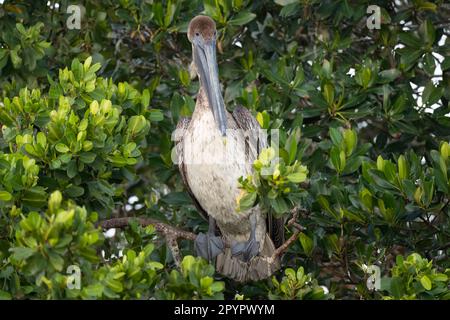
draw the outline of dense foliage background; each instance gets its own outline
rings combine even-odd
[[[39,298],[125,298],[198,299],[209,298],[272,299],[449,299],[450,237],[449,211],[450,191],[450,21],[450,5],[444,1],[402,0],[393,1],[303,0],[247,1],[242,0],[166,1],[137,0],[103,1],[4,1],[0,5],[0,220],[0,297],[8,299]],[[193,242],[180,241],[184,261],[177,269],[164,240],[152,226],[142,227],[136,222],[126,228],[106,231],[98,227],[98,222],[108,218],[130,216],[152,217],[195,233],[206,229],[206,224],[195,211],[171,159],[173,143],[171,135],[180,117],[192,114],[199,81],[190,79],[191,48],[186,36],[188,20],[202,12],[217,21],[219,72],[226,104],[230,112],[238,103],[250,109],[265,129],[280,128],[282,168],[259,187],[242,180],[248,206],[258,201],[277,214],[288,217],[293,207],[299,211],[297,223],[306,228],[284,256],[282,270],[271,279],[255,283],[239,284],[215,274],[213,266],[193,256]],[[80,30],[71,30],[67,27],[68,5],[84,6]],[[368,5],[381,7],[381,29],[367,29]],[[67,288],[68,268],[73,265],[81,267],[81,288]],[[381,289],[370,291],[366,283],[373,265],[380,267]],[[297,168],[299,175],[288,177]]]

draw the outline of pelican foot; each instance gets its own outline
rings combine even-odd
[[[196,255],[202,257],[211,262],[213,261],[215,257],[224,251],[224,246],[223,241],[221,237],[215,235],[215,220],[211,217],[209,217],[209,226],[207,234],[203,233],[198,234],[194,242],[194,247]]]
[[[251,229],[250,236],[248,240],[244,242],[233,242],[231,249],[232,256],[236,256],[245,262],[249,261],[259,253],[259,249],[260,245],[256,240],[255,231],[256,233],[256,218],[254,215],[250,217]]]
[[[242,261],[247,262],[249,261],[259,253],[259,244],[256,240],[252,239],[247,240],[249,241],[243,242],[235,242],[231,247],[231,252],[233,256],[238,256]]]
[[[194,242],[195,251],[197,256],[200,256],[211,262],[212,262],[214,258],[218,255],[223,252],[224,248],[223,241],[221,237],[215,236],[208,233],[201,233],[197,235],[197,236]]]

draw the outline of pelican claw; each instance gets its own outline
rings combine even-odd
[[[224,248],[223,241],[221,237],[215,236],[215,221],[211,216],[209,219],[209,226],[207,234],[203,233],[198,234],[194,242],[194,246],[195,250],[197,256],[200,256],[211,262],[213,261],[216,256],[223,252]]]

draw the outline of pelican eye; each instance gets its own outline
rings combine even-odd
[[[199,32],[196,32],[195,35],[198,36],[200,35]]]

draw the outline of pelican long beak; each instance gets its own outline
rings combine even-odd
[[[216,57],[216,40],[210,40],[206,41],[200,36],[193,39],[193,51],[194,61],[200,78],[201,84],[206,92],[209,105],[212,109],[214,118],[222,136],[226,136],[227,125],[224,101],[220,90],[220,86],[218,76],[218,69]]]

